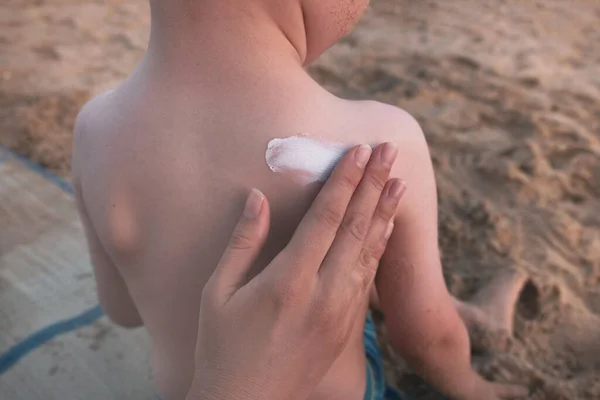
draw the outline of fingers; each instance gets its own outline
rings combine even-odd
[[[350,201],[363,176],[364,170],[371,154],[371,148],[365,145],[355,147],[345,154],[339,162],[298,227],[285,251],[287,252],[302,265],[311,266],[317,271],[332,244]]]
[[[394,218],[400,202],[406,190],[406,186],[405,182],[399,179],[393,179],[388,182],[380,200],[374,215],[371,227],[363,246],[360,254],[355,262],[355,267],[359,273],[367,273],[366,279],[370,275],[374,276],[376,271],[377,266],[383,254],[394,227]],[[370,285],[372,279],[368,281]]]
[[[362,243],[354,243],[349,234],[345,239],[340,234],[336,240],[322,267],[322,276],[324,285],[329,286],[339,284],[352,287],[355,294],[365,294],[374,279],[379,262],[385,250],[388,241],[393,229],[393,219],[395,215],[400,201],[406,190],[406,184],[401,179],[391,179],[385,186],[373,214],[370,227]]]
[[[269,227],[269,209],[268,202],[262,193],[253,188],[246,201],[243,213],[234,231],[226,249],[212,277],[218,293],[226,302],[244,283],[248,272],[263,246],[266,239]]]
[[[328,253],[324,265],[330,265],[329,269],[338,266],[342,268],[347,268],[355,262],[363,248],[363,244],[370,230],[375,209],[379,205],[376,217],[382,217],[386,218],[381,227],[384,232],[388,223],[394,214],[403,188],[399,180],[395,184],[386,186],[392,165],[398,152],[394,144],[386,143],[376,148],[370,160],[363,177],[350,202],[340,228],[331,248]],[[383,188],[387,189],[382,197]],[[391,197],[391,189],[395,191]]]

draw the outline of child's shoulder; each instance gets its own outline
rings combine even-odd
[[[114,105],[112,99],[114,88],[101,93],[91,98],[80,110],[76,119],[73,131],[72,172],[76,175],[79,164],[84,163],[87,158],[91,156],[96,145],[96,138],[101,137],[103,132],[109,129],[110,124],[115,118]]]
[[[357,131],[362,137],[357,138],[363,140],[367,139],[372,143],[381,143],[387,141],[391,141],[395,142],[400,146],[408,146],[412,147],[417,146],[420,148],[427,147],[425,137],[418,121],[410,114],[406,111],[398,107],[384,103],[373,101],[345,101],[346,112],[354,121],[357,127]]]
[[[398,147],[398,155],[391,175],[403,179],[408,183],[409,190],[401,202],[411,206],[402,208],[410,213],[414,213],[424,208],[426,203],[431,205],[436,202],[434,173],[428,145],[424,134],[417,120],[406,111],[394,106],[373,101],[353,102],[347,106],[355,109],[363,126],[359,130],[358,142],[375,144],[390,141],[394,142]]]
[[[91,123],[101,117],[104,117],[109,110],[110,103],[110,99],[116,89],[109,89],[91,98],[80,110],[76,119],[74,131],[75,136],[77,136],[89,129]]]
[[[409,130],[414,133],[421,133],[420,125],[414,117],[402,108],[385,103],[370,100],[368,101],[350,101],[365,111],[365,116],[381,123],[390,124],[391,127],[397,127]]]

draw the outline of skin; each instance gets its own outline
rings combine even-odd
[[[184,399],[192,382],[201,292],[222,255],[250,187],[259,187],[270,201],[271,227],[269,237],[249,276],[255,275],[285,247],[321,186],[299,184],[283,175],[272,173],[263,160],[268,140],[303,133],[328,141],[352,144],[395,142],[398,160],[391,166],[391,177],[402,177],[410,188],[395,216],[395,228],[375,279],[390,336],[398,353],[439,390],[457,399],[492,399],[501,394],[517,394],[522,392],[486,383],[470,367],[468,334],[444,282],[437,246],[437,209],[435,180],[425,139],[416,121],[401,109],[374,102],[351,102],[334,97],[311,79],[301,68],[349,31],[366,6],[366,1],[312,0],[219,0],[151,1],[152,25],[148,53],[138,67],[118,88],[94,98],[81,111],[75,126],[73,178],[77,202],[88,239],[101,305],[116,324],[131,327],[145,325],[152,338],[156,387],[166,400]],[[357,319],[349,342],[312,394],[311,399],[361,399],[365,386],[365,358],[362,340],[364,318]],[[360,309],[363,316],[369,307],[366,300]]]
[[[383,186],[389,175],[391,165],[382,163],[377,150],[364,171],[371,149],[366,146],[364,151],[357,147],[348,152],[317,197],[288,244],[263,271],[247,283],[247,275],[266,240],[269,227],[269,203],[260,192],[253,190],[246,203],[245,209],[219,264],[204,288],[200,308],[194,382],[186,399],[251,400],[307,399],[344,348],[352,333],[358,314],[362,314],[365,301],[393,226],[392,221],[405,188],[404,183],[397,179],[390,180]]]

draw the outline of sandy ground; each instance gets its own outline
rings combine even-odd
[[[323,56],[310,70],[313,76],[334,93],[349,98],[371,98],[404,107],[420,121],[429,141],[438,180],[441,242],[446,277],[453,294],[466,299],[502,270],[521,270],[531,276],[518,303],[514,337],[507,351],[485,352],[473,356],[478,369],[489,378],[527,383],[532,389],[531,399],[600,399],[600,170],[600,4],[596,0],[496,1],[488,0],[375,0],[355,32]],[[148,7],[144,0],[98,0],[83,2],[72,0],[4,0],[0,6],[0,143],[22,153],[64,176],[68,175],[71,146],[71,131],[78,108],[91,96],[118,83],[132,69],[143,54],[148,34]],[[389,377],[420,398],[438,398],[395,358],[385,341]]]

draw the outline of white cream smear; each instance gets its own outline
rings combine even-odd
[[[353,146],[342,144],[330,143],[316,140],[304,135],[298,135],[285,138],[276,138],[271,140],[268,144],[265,157],[269,168],[274,172],[287,174],[305,184],[316,182],[325,182],[342,156]]]

